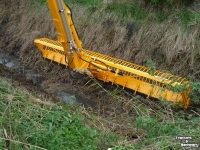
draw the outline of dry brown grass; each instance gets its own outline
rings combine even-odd
[[[199,46],[198,42],[199,32],[199,26],[195,25],[191,25],[191,29],[189,32],[185,32],[180,20],[172,18],[164,22],[160,23],[156,22],[155,19],[156,18],[153,14],[149,14],[148,18],[143,23],[139,28],[134,22],[128,22],[127,25],[121,25],[120,20],[115,14],[107,14],[104,12],[97,11],[93,13],[83,9],[81,11],[82,16],[77,21],[75,17],[75,24],[79,27],[79,32],[85,48],[112,56],[116,57],[140,64],[144,65],[148,59],[152,59],[156,62],[156,67],[161,70],[166,69],[178,75],[185,76],[192,72],[199,72],[199,69],[197,67],[199,55]],[[131,23],[133,27],[127,26]],[[131,35],[129,39],[126,36]],[[195,79],[195,73],[194,76]]]
[[[198,62],[199,54],[199,42],[197,42],[199,35],[199,27],[194,25],[190,32],[184,32],[179,20],[172,19],[162,23],[156,23],[154,14],[149,14],[147,20],[143,22],[142,26],[138,27],[135,23],[130,21],[126,24],[121,24],[119,18],[115,15],[104,12],[100,12],[100,10],[89,10],[82,6],[74,5],[72,7],[74,21],[83,44],[84,48],[88,49],[133,62],[144,65],[148,59],[153,59],[156,63],[157,68],[169,70],[173,73],[180,75],[186,76],[187,74],[192,72],[193,76],[196,77],[200,67]],[[35,38],[46,37],[56,39],[56,32],[49,12],[47,6],[42,9],[37,8],[37,6],[27,1],[14,1],[8,5],[3,5],[9,3],[4,0],[0,7],[2,7],[3,12],[8,11],[8,13],[1,22],[4,24],[0,31],[3,36],[1,38],[1,48],[7,52],[13,54],[17,54],[25,65],[36,64],[35,67],[39,67],[39,64],[43,64],[40,53],[34,45],[33,42]],[[73,9],[74,7],[78,7],[79,9]],[[161,60],[165,63],[160,63]]]
[[[110,55],[116,57],[124,59],[133,62],[144,65],[148,59],[152,59],[156,62],[158,62],[160,58],[164,62],[164,66],[159,67],[160,63],[157,63],[157,67],[161,69],[165,69],[162,67],[171,66],[172,72],[181,75],[186,75],[190,70],[189,69],[185,70],[187,66],[194,68],[197,60],[194,57],[194,52],[197,48],[196,42],[199,36],[199,27],[197,26],[195,27],[189,32],[184,33],[183,28],[181,28],[180,21],[176,21],[175,23],[171,22],[155,23],[152,19],[146,21],[141,27],[137,27],[133,28],[133,34],[129,42],[126,37],[129,31],[126,27],[121,25],[118,18],[113,15],[107,14],[102,20],[102,21],[97,23],[93,22],[84,30],[83,37],[83,42],[87,48]],[[93,15],[98,18],[97,14]]]
[[[9,5],[5,5],[4,9],[9,11],[7,12],[9,12],[6,17],[7,21],[5,21],[4,25],[1,32],[5,35],[4,36],[1,41],[2,49],[11,54],[16,55],[21,59],[23,63],[30,63],[29,61],[27,62],[27,60],[31,59],[32,63],[34,63],[35,56],[37,60],[38,57],[38,51],[33,44],[34,39],[38,37],[44,37],[42,36],[54,38],[56,37],[56,33],[49,13],[47,7],[45,7],[42,9],[38,9],[36,5],[32,4],[28,1],[12,1]],[[32,58],[27,58],[27,54],[31,53]],[[6,0],[2,2],[6,3]]]

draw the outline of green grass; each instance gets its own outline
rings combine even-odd
[[[65,4],[70,3],[74,3],[74,2],[84,6],[90,7],[91,6],[96,7],[101,6],[102,2],[102,0],[63,0],[67,3]]]
[[[102,0],[64,0],[65,4],[68,4],[66,5],[71,4],[73,5],[74,3],[89,7],[91,6],[96,7],[101,5],[102,4]],[[47,4],[46,0],[30,0],[37,3],[42,6],[47,5]]]
[[[33,2],[38,4],[38,6],[42,6],[40,7],[47,5],[47,4],[46,0],[30,0],[30,2]]]
[[[182,23],[186,28],[190,28],[192,26],[200,25],[200,13],[195,11],[186,9],[186,10],[181,11],[178,15],[178,16],[180,19]]]
[[[199,144],[200,135],[198,134],[200,131],[199,125],[200,119],[199,117],[194,117],[190,120],[187,121],[183,119],[179,118],[177,118],[174,122],[167,120],[162,120],[162,122],[155,118],[151,118],[143,116],[137,118],[136,121],[137,128],[141,128],[146,130],[147,137],[148,138],[141,142],[141,144],[136,148],[141,148],[147,145],[155,144],[154,148],[163,149],[183,149],[180,145],[181,142],[176,140],[175,137],[178,136],[183,136],[187,137],[188,136],[192,136],[193,138],[194,139],[190,142],[193,143]]]
[[[119,2],[121,3],[117,3],[109,4],[106,9],[109,12],[115,12],[113,13],[117,14],[124,19],[127,19],[127,17],[131,17],[134,21],[138,21],[146,19],[148,14],[148,11],[143,8],[137,4],[132,5],[127,3]]]
[[[175,136],[181,136],[186,137],[190,136],[193,138],[188,143],[195,144],[200,144],[200,134],[199,136],[200,130],[199,126],[200,120],[200,109],[196,106],[192,106],[187,110],[181,109],[176,106],[172,103],[166,101],[162,101],[158,103],[152,102],[148,103],[148,99],[141,98],[139,95],[135,97],[130,95],[125,91],[121,90],[119,87],[110,92],[106,91],[96,80],[95,82],[90,84],[93,85],[97,88],[97,87],[110,95],[110,100],[114,99],[113,105],[109,105],[109,102],[105,103],[106,100],[100,99],[104,105],[105,109],[110,109],[115,108],[119,111],[122,111],[122,113],[117,115],[119,122],[126,122],[127,124],[125,125],[127,128],[131,126],[136,128],[138,132],[137,135],[140,137],[138,141],[133,144],[127,145],[121,149],[137,149],[135,150],[144,149],[164,149],[168,150],[184,149],[184,147],[181,147],[181,143],[186,142],[183,140],[177,140]],[[131,112],[131,114],[123,116],[124,114],[120,107],[118,107],[123,104],[123,110],[127,112]],[[133,98],[129,99],[125,99],[123,95],[127,94]],[[197,94],[199,90],[199,82],[196,86]],[[114,148],[119,149],[118,146],[114,146]],[[132,148],[128,147],[132,145]]]
[[[161,22],[169,20],[180,21],[181,24],[184,29],[190,29],[190,26],[196,25],[200,26],[200,13],[197,11],[193,10],[190,8],[183,6],[177,9],[176,6],[172,6],[166,9],[167,8],[163,9],[152,8],[150,5],[145,7],[144,6],[137,3],[129,3],[125,1],[109,3],[105,9],[106,12],[113,13],[119,16],[119,19],[123,21],[123,22],[132,21],[138,24],[144,23],[143,21],[147,20],[148,16],[150,13],[155,17],[157,22]],[[102,7],[103,1],[101,0],[64,0],[64,1],[69,7],[75,5],[73,4],[78,4],[87,7],[90,11],[92,8],[92,12],[99,11]],[[46,0],[30,0],[33,2],[37,2],[39,6],[43,6],[47,5]]]
[[[137,24],[144,23],[143,21],[147,20],[148,16],[150,13],[154,15],[158,23],[169,20],[174,20],[174,18],[181,23],[183,28],[186,29],[190,29],[190,26],[196,25],[200,26],[200,12],[196,11],[191,8],[183,6],[177,9],[176,6],[172,6],[166,9],[159,9],[161,10],[154,9],[150,6],[144,7],[144,6],[137,3],[129,3],[125,1],[109,3],[105,9],[106,12],[113,13],[119,16],[119,20],[120,19],[124,22],[130,21],[130,20],[136,23]],[[85,6],[89,8],[97,8],[96,10],[94,9],[92,10],[95,11],[101,9],[102,5],[102,1],[100,0],[65,0],[65,2],[71,4],[76,3]]]
[[[116,137],[111,133],[107,133],[103,131],[99,131],[98,129],[86,126],[84,120],[84,118],[80,117],[84,112],[76,106],[72,106],[68,105],[62,103],[53,105],[47,105],[43,103],[37,102],[38,100],[26,91],[22,90],[18,90],[14,88],[9,84],[0,80],[0,145],[0,149],[11,149],[16,150],[29,149],[31,150],[42,149],[42,148],[50,150],[67,150],[88,149],[93,150],[100,149],[104,149],[116,142]],[[72,111],[73,108],[76,111]]]
[[[106,9],[107,12],[113,12],[118,15],[120,16],[120,18],[126,21],[128,17],[132,19],[132,21],[136,22],[137,23],[138,22],[145,23],[140,21],[145,21],[150,13],[154,15],[158,23],[161,22],[169,20],[174,20],[175,17],[178,21],[179,20],[183,27],[188,29],[193,25],[200,25],[200,14],[199,12],[186,7],[183,7],[178,9],[174,7],[166,9],[161,10],[153,9],[148,7],[144,8],[143,6],[136,3],[129,3],[119,2],[121,3],[117,3],[109,4]]]
[[[130,108],[133,105],[139,107],[132,108],[132,112],[137,111],[138,113],[133,116],[126,116],[126,120],[135,119],[133,123],[128,123],[126,127],[132,126],[136,127],[138,131],[142,130],[143,132],[140,136],[139,132],[138,135],[141,139],[134,143],[128,143],[121,145],[117,143],[120,140],[125,140],[121,136],[119,137],[110,132],[104,132],[109,130],[106,125],[104,125],[105,131],[94,127],[90,124],[86,124],[88,117],[84,117],[87,112],[77,105],[67,105],[63,103],[58,103],[56,104],[45,101],[44,102],[33,96],[23,88],[14,88],[13,85],[1,80],[0,81],[0,149],[35,150],[47,149],[50,150],[71,150],[75,149],[86,150],[106,149],[110,147],[114,150],[136,150],[152,147],[158,149],[184,149],[179,145],[185,141],[175,140],[176,136],[192,136],[190,143],[199,144],[200,134],[199,136],[200,130],[199,126],[200,118],[198,115],[200,114],[200,110],[193,108],[195,113],[191,113],[190,110],[186,111],[182,110],[172,111],[167,103],[161,105],[166,105],[167,111],[164,109],[156,110],[156,113],[152,113],[150,109],[141,102],[138,97],[131,101],[127,100]],[[123,93],[123,91],[115,89],[112,93],[107,93],[114,98],[116,103],[118,102],[116,93]],[[88,118],[95,124],[99,124],[99,120],[95,120],[95,114]],[[126,100],[123,101],[126,105]]]

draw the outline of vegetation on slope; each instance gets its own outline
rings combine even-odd
[[[175,7],[170,9],[153,6],[146,7],[142,4],[133,5],[129,1],[103,5],[97,1],[72,0],[66,0],[72,9],[74,21],[84,45],[84,47],[96,51],[143,65],[150,59],[154,62],[156,68],[170,71],[171,73],[187,77],[189,75],[191,80],[195,81],[192,86],[195,99],[199,103],[200,86],[198,80],[200,79],[199,72],[200,65],[199,61],[200,55],[199,29],[200,29],[199,12],[194,7]],[[101,130],[107,129],[126,139],[119,141],[117,145],[103,142],[103,146],[110,147],[114,149],[125,149],[124,145],[128,147],[127,149],[185,149],[179,145],[184,141],[176,140],[175,136],[193,136],[191,143],[199,144],[199,118],[200,114],[199,105],[193,105],[187,110],[176,109],[173,104],[169,104],[162,101],[155,103],[144,98],[139,97],[135,97],[118,88],[114,89],[111,93],[106,92],[96,81],[88,86],[88,95],[93,95],[93,97],[99,104],[95,108],[90,110],[90,112],[104,118],[100,123],[99,120],[89,119],[91,127],[95,126]],[[40,37],[56,38],[56,33],[46,4],[41,0],[37,0],[40,4],[28,1],[15,1],[3,0],[1,16],[0,34],[4,35],[0,40],[0,48],[4,50],[12,56],[20,58],[22,65],[32,67],[32,69],[38,70],[50,81],[46,81],[41,85],[44,89],[51,90],[53,83],[58,82],[64,83],[69,82],[75,83],[68,76],[66,72],[62,67],[47,63],[41,59],[41,55],[32,43],[34,39]],[[70,123],[63,116],[59,116],[60,113],[69,119],[69,113],[72,118],[78,117],[66,106],[48,106],[35,102],[26,104],[27,99],[22,101],[20,96],[14,96],[14,100],[10,103],[9,99],[13,99],[13,95],[7,99],[8,95],[4,96],[0,103],[2,119],[0,136],[9,140],[1,140],[2,147],[14,146],[25,149],[26,143],[43,147],[51,143],[47,142],[39,144],[37,139],[44,141],[49,138],[59,140],[65,144],[63,132],[66,133],[69,128],[63,128],[65,124]],[[86,138],[95,132],[94,138],[99,139],[102,135],[95,129],[88,131],[83,123],[82,119],[78,118],[78,125],[84,128],[83,133],[87,130]],[[11,114],[20,120],[15,119],[11,122],[13,126],[9,125],[11,120],[9,120],[10,115],[9,110],[4,108],[11,108]],[[99,141],[93,141],[89,138],[90,145],[97,146]],[[51,120],[53,115],[60,122],[57,124]],[[31,128],[33,132],[28,135],[24,131]],[[59,138],[53,136],[51,132],[60,131],[56,134]],[[35,112],[36,109],[41,115],[34,114],[29,112]],[[45,119],[49,112],[51,119]],[[85,83],[78,81],[79,87]],[[20,121],[26,117],[25,124]],[[26,136],[19,138],[19,133]],[[40,134],[48,135],[47,139]],[[25,113],[20,113],[21,108]],[[62,108],[67,107],[65,112]],[[17,130],[15,126],[21,127]],[[37,120],[32,120],[34,116]],[[4,118],[5,114],[9,117]],[[81,115],[82,111],[77,114]],[[41,133],[35,132],[36,131],[41,131]],[[50,146],[58,146],[54,144]],[[34,138],[36,135],[38,139]],[[76,139],[79,141],[80,137]],[[13,142],[7,142],[13,140]]]
[[[200,16],[198,11],[198,7],[182,7],[163,8],[152,6],[146,6],[138,1],[130,1],[126,0],[122,1],[117,1],[113,3],[103,3],[99,0],[92,1],[78,0],[66,0],[67,4],[72,8],[74,22],[76,26],[84,47],[85,48],[119,58],[132,62],[143,65],[150,59],[154,62],[157,69],[164,70],[167,72],[185,77],[189,75],[193,81],[199,80],[199,70],[200,66],[197,60],[200,58],[199,43]],[[32,41],[36,38],[41,37],[47,37],[52,39],[56,39],[56,31],[46,4],[44,0],[33,1],[18,1],[6,2],[2,4],[2,12],[4,17],[2,19],[0,29],[0,33],[4,35],[0,40],[1,44],[1,49],[6,46],[6,52],[16,55],[21,58],[22,64],[29,65],[35,62],[36,64],[40,63],[44,67],[46,67],[40,58],[40,54],[34,46]],[[20,17],[22,14],[27,14],[26,16]],[[9,2],[11,7],[7,7]],[[16,24],[16,18],[18,18],[18,22]],[[12,41],[8,40],[13,37]],[[16,5],[20,8],[15,7]],[[36,65],[35,67],[40,67]]]
[[[189,142],[198,144],[200,143],[199,139],[200,137],[198,134],[200,131],[199,125],[200,119],[200,110],[197,105],[196,107],[192,107],[187,110],[178,109],[174,104],[163,101],[155,103],[143,98],[139,96],[133,96],[132,93],[127,92],[118,87],[117,87],[111,92],[106,91],[98,82],[94,81],[91,85],[93,88],[96,87],[96,90],[109,95],[109,98],[105,96],[100,99],[104,105],[99,107],[100,111],[99,113],[114,124],[121,124],[115,127],[110,131],[114,131],[127,138],[127,142],[123,141],[127,144],[128,143],[134,145],[134,149],[174,149],[185,149],[185,147],[181,147],[181,143],[184,143],[184,140],[176,140],[176,136],[192,136],[193,139]],[[109,101],[105,100],[109,99]]]
[[[119,112],[114,112],[114,106],[108,106],[104,119],[90,114],[86,109],[77,105],[67,105],[63,103],[54,104],[44,99],[41,100],[27,92],[24,88],[20,87],[17,88],[10,84],[6,81],[1,79],[0,84],[0,149],[35,149],[42,150],[46,149],[51,150],[79,149],[82,150],[91,149],[91,150],[112,148],[114,150],[129,150],[149,148],[164,149],[185,149],[179,145],[185,141],[181,140],[177,140],[176,136],[190,136],[194,139],[190,140],[190,144],[199,144],[200,135],[199,134],[200,130],[199,126],[200,118],[200,110],[194,110],[188,114],[180,110],[176,114],[169,105],[165,105],[164,109],[159,106],[156,106],[157,110],[155,112],[146,104],[140,101],[139,98],[124,100],[122,105],[121,97],[119,98],[116,93],[122,94],[122,91],[116,90],[111,93],[107,93],[115,100],[114,102]],[[97,113],[94,108],[93,113]],[[123,106],[123,110],[119,108]],[[118,133],[118,138],[115,137]],[[19,83],[13,83],[17,85]]]
[[[113,142],[116,142],[116,138],[111,134],[106,133],[97,129],[86,126],[84,122],[84,118],[81,117],[86,111],[77,105],[78,106],[67,105],[63,103],[58,104],[54,104],[45,100],[41,100],[33,96],[27,91],[21,88],[13,88],[12,84],[9,84],[1,79],[0,82],[0,145],[0,149],[11,149],[16,150],[29,149],[34,150],[38,149],[59,150],[66,150],[89,149],[93,150],[98,149],[105,149],[109,146],[111,146]]]

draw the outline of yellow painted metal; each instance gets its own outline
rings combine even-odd
[[[73,44],[71,45],[70,46],[70,42],[75,43],[77,47],[78,48],[82,48],[82,44],[78,37],[77,33],[74,26],[71,16],[71,12],[69,8],[64,4],[63,0],[47,0],[49,8],[58,34],[58,40],[62,45],[62,46],[64,49],[65,54],[68,60],[71,59],[75,60],[70,64],[70,68],[78,68],[80,65],[81,61],[78,57],[76,53],[72,53],[74,52],[71,50],[73,48]]]
[[[182,107],[187,108],[189,104],[190,100],[189,96],[190,90],[190,85],[187,79],[170,74],[159,71],[156,71],[153,76],[148,73],[150,68],[145,67],[119,59],[88,50],[82,48],[81,43],[78,37],[69,12],[69,10],[64,4],[66,16],[68,20],[68,25],[67,27],[72,34],[72,39],[76,45],[70,50],[69,38],[65,31],[64,27],[63,22],[59,15],[60,11],[58,8],[58,1],[64,1],[60,0],[47,0],[51,11],[58,34],[58,41],[51,40],[45,38],[37,39],[34,41],[43,54],[43,57],[56,62],[67,66],[70,64],[70,68],[77,70],[81,73],[85,72],[83,71],[91,72],[86,74],[95,77],[105,82],[110,82],[113,84],[117,84],[122,86],[122,88],[128,88],[134,90],[134,95],[138,92],[147,95],[147,97],[152,97],[169,101],[174,102],[180,103]],[[181,90],[177,91],[174,90],[177,86],[186,87]],[[71,61],[73,57],[72,64]]]
[[[158,71],[156,71],[154,76],[152,76],[147,72],[151,69],[149,68],[132,63],[105,55],[87,50],[82,49],[81,54],[82,52],[82,59],[87,60],[87,62],[83,62],[79,69],[88,69],[91,73],[91,75],[105,82],[110,82],[113,84],[118,84],[122,86],[127,88],[132,89],[136,92],[142,93],[147,95],[147,97],[152,97],[160,99],[167,100],[173,102],[180,102],[183,108],[187,108],[190,100],[188,96],[190,92],[189,82],[184,78],[183,78],[166,73]],[[43,57],[54,61],[60,64],[67,65],[64,59],[65,59],[64,50],[61,43],[57,41],[52,40],[43,38],[44,39],[36,39],[35,42],[38,47],[42,51]],[[175,92],[171,88],[176,86],[181,85],[185,86],[186,85],[188,89],[183,91]],[[111,71],[115,69],[115,72]],[[121,72],[121,75],[118,73]]]

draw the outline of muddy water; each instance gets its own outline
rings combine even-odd
[[[0,64],[4,65],[9,68],[13,70],[14,69],[18,68],[18,62],[16,61],[11,61],[4,56],[0,56]]]
[[[14,59],[9,56],[2,53],[0,53],[0,65],[2,65],[14,73],[19,74],[23,76],[25,80],[31,81],[34,86],[40,86],[44,82],[46,81],[45,77],[37,73],[35,73],[32,70],[30,74],[30,69],[20,65],[20,62],[16,59]],[[79,91],[75,91],[73,92],[68,88],[61,90],[53,90],[47,91],[49,90],[41,89],[50,94],[61,100],[66,103],[78,104],[83,105],[86,107],[93,107],[95,104],[96,106],[95,102],[92,101],[82,97],[79,95],[75,93]],[[59,86],[59,83],[57,83],[57,86]],[[69,87],[68,85],[67,87]]]

